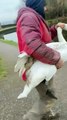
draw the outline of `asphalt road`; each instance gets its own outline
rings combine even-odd
[[[7,71],[7,76],[4,78],[0,80],[0,120],[23,120],[23,116],[31,107],[33,103],[37,98],[38,100],[38,94],[36,90],[37,89],[32,90],[32,91],[29,95],[27,99],[25,99],[17,100],[17,97],[22,90],[25,83],[24,82],[19,79],[21,78],[19,78],[17,73],[14,73],[14,66],[16,62],[18,53],[18,49],[16,47],[0,42],[0,57],[2,57],[4,61]],[[59,119],[60,120],[67,120],[67,63],[65,63],[63,67],[63,68],[60,69],[55,76],[54,86],[56,90],[56,94],[57,94],[60,107],[61,112],[60,110],[61,115]]]

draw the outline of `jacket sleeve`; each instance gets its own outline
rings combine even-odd
[[[55,29],[55,25],[52,26],[48,29],[50,30],[52,39],[54,39],[57,35],[57,30]]]
[[[32,54],[30,55],[33,57],[38,60],[39,60],[44,63],[55,64],[59,61],[60,57],[60,54],[56,51],[48,47],[47,47],[45,43],[41,41],[41,37],[39,25],[38,21],[33,17],[29,16],[27,16],[23,18],[21,22],[21,28],[20,28],[22,31],[22,36],[25,40],[26,44],[29,48],[33,50]]]

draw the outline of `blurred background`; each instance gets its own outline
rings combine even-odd
[[[20,8],[25,6],[25,0],[15,0],[17,1],[13,0],[0,0],[0,21],[1,25],[10,24],[11,24],[15,23],[17,15],[17,13]]]
[[[54,18],[67,16],[67,0],[46,0],[46,1],[48,8],[49,12],[47,14],[47,19]]]
[[[25,7],[25,1],[27,0],[15,0],[17,1],[13,0],[0,0],[0,38],[9,40],[13,40],[13,41],[17,42],[17,38],[16,34],[15,30],[16,32],[16,22],[18,11],[21,7]],[[46,20],[48,23],[50,27],[52,24],[55,24],[59,22],[63,22],[67,23],[67,0],[46,0],[46,5],[47,9],[46,14]],[[67,35],[65,35],[66,36],[67,38]]]

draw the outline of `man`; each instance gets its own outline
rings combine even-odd
[[[24,51],[31,56],[36,59],[42,61],[40,62],[56,65],[57,69],[61,68],[63,65],[63,61],[60,56],[60,54],[56,51],[46,46],[46,43],[50,43],[55,36],[56,38],[57,32],[57,27],[65,28],[64,27],[64,23],[59,23],[56,25],[54,25],[50,28],[49,28],[44,19],[45,19],[44,2],[44,0],[27,0],[26,2],[26,6],[28,6],[24,8],[19,10],[19,12],[17,22],[17,32],[18,40],[19,52],[22,53]],[[39,120],[44,116],[42,115],[47,113],[46,112],[50,113],[51,112],[51,118],[53,114],[54,117],[55,115],[51,109],[54,102],[58,98],[56,98],[54,93],[53,92],[53,78],[49,83],[48,85],[44,84],[46,80],[45,80],[36,88],[39,94],[40,99],[34,104],[32,108],[24,117],[24,119],[33,120]],[[50,114],[48,114],[48,118],[50,115]],[[49,106],[51,107],[48,107]]]

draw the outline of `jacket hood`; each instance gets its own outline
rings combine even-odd
[[[40,16],[37,18],[41,18],[43,21],[43,17],[35,11],[32,9],[28,7],[23,7],[25,8],[21,8],[18,12],[18,14],[17,21],[21,16],[22,15],[27,12],[34,12],[32,13],[36,14],[36,16]]]

